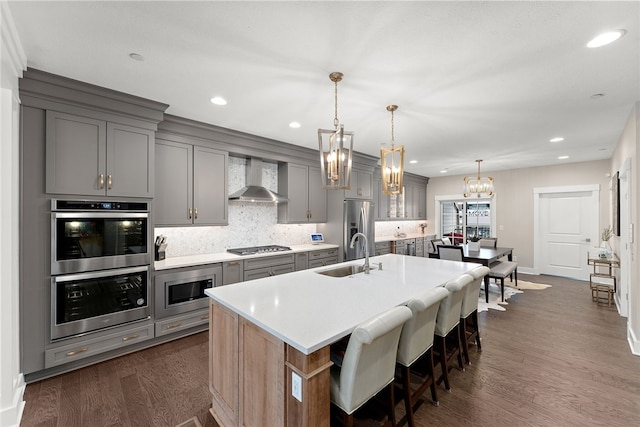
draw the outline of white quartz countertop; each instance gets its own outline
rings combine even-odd
[[[363,265],[363,259],[260,279],[204,290],[207,295],[305,354],[309,354],[351,333],[357,325],[432,288],[439,286],[478,266],[477,264],[391,254],[371,257],[371,265],[382,261],[383,270],[373,270],[368,275],[361,273],[341,278],[325,276],[316,272],[347,265]]]
[[[154,262],[154,267],[156,271],[175,268],[195,266],[228,261],[267,257],[301,252],[305,252],[338,248],[338,245],[322,243],[323,244],[313,244],[289,245],[291,251],[284,251],[251,255],[239,255],[226,252],[206,254],[193,255],[177,257],[170,257],[163,260]]]
[[[379,242],[394,241],[409,239],[429,237],[433,237],[436,236],[432,234],[412,233],[406,233],[406,235],[402,237],[394,236],[395,235],[380,236],[376,236],[375,238],[375,242]]]

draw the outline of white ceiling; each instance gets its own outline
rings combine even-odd
[[[354,149],[378,157],[380,145],[390,141],[391,125],[387,104],[400,105],[395,115],[395,144],[405,144],[407,158],[419,161],[406,170],[425,176],[438,176],[444,167],[450,175],[475,172],[475,159],[484,159],[482,171],[490,171],[559,163],[558,155],[569,155],[568,163],[610,158],[634,102],[640,100],[640,2],[244,2],[157,2],[8,2],[28,62],[27,66],[169,104],[168,113],[316,149],[318,128],[332,129],[334,88],[328,73],[339,70],[346,75],[338,87],[338,117],[347,130],[355,131]],[[588,50],[586,43],[602,31],[625,28],[627,35],[609,46]],[[208,99],[219,94],[229,101],[224,108],[211,104]],[[144,62],[130,59],[130,52],[144,55]],[[300,121],[302,128],[289,129],[290,121]],[[554,136],[564,136],[565,142],[549,143]],[[592,100],[593,93],[606,95]]]

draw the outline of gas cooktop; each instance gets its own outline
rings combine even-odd
[[[227,249],[227,252],[239,255],[249,255],[271,253],[276,252],[287,251],[292,249],[289,247],[277,245],[267,245],[265,246],[257,246],[253,247],[241,248]]]

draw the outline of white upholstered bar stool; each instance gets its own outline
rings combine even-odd
[[[414,407],[416,402],[430,386],[434,404],[438,403],[435,384],[432,346],[433,348],[435,324],[440,302],[448,296],[449,292],[443,287],[438,287],[422,294],[412,299],[406,304],[412,311],[412,317],[404,324],[400,338],[397,357],[397,362],[400,368],[406,413],[406,417],[409,427],[414,427]],[[427,372],[416,391],[411,391],[411,373],[410,369],[417,361],[426,362]]]
[[[403,325],[412,315],[411,310],[405,306],[399,306],[391,309],[361,324],[355,328],[350,337],[340,367],[336,363],[331,367],[330,376],[330,390],[331,400],[343,413],[343,422],[345,426],[351,427],[353,423],[353,413],[365,403],[389,385],[389,397],[388,414],[391,424],[395,427],[395,405],[393,393],[393,383],[395,376],[395,369],[398,344]]]
[[[478,315],[478,301],[481,288],[485,275],[489,273],[490,269],[485,266],[480,266],[467,273],[472,277],[472,281],[467,285],[461,307],[460,320],[460,337],[465,363],[470,364],[468,349],[469,344],[471,340],[475,339],[478,352],[481,351],[481,347],[479,331]]]
[[[438,379],[438,384],[443,380],[447,391],[451,391],[448,376],[449,363],[452,358],[457,356],[460,369],[464,370],[461,350],[459,329],[461,306],[465,291],[466,286],[473,280],[469,274],[464,274],[456,279],[449,281],[445,286],[449,293],[447,297],[440,304],[436,321],[434,340],[434,344],[439,354],[439,358],[442,371],[442,377]],[[449,345],[447,345],[447,337],[449,340]],[[451,351],[448,353],[448,346]]]

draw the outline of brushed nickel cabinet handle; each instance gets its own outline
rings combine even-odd
[[[68,357],[74,356],[81,353],[88,351],[88,347],[84,347],[80,349],[67,352],[66,355]]]
[[[182,322],[176,322],[178,323],[171,324],[166,326],[166,329],[173,329],[178,327],[181,326]]]
[[[104,174],[100,174],[99,177],[99,189],[104,189]]]
[[[208,320],[209,318],[209,316],[208,315],[204,315],[199,319],[204,320]]]
[[[237,261],[231,261],[227,262],[228,267],[229,266],[232,266],[239,265],[239,262]]]
[[[188,219],[192,219],[192,208],[189,208],[188,211]]]
[[[112,175],[108,175],[107,184],[108,182],[108,188],[109,190],[112,189]]]
[[[140,335],[136,333],[137,334],[135,334],[128,336],[122,338],[122,341],[126,341],[124,342],[134,339],[139,338]]]
[[[198,210],[196,207],[194,210],[194,215],[195,219],[198,219]]]

